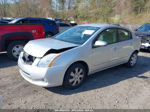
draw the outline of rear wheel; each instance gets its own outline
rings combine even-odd
[[[26,43],[27,42],[21,41],[14,41],[10,43],[7,48],[7,53],[8,57],[16,61],[18,58],[20,54],[23,49],[23,48]]]
[[[136,52],[134,52],[131,56],[127,64],[128,67],[134,67],[136,65],[138,58],[138,53]]]
[[[75,63],[77,64],[74,64],[70,67],[69,68],[66,73],[64,79],[63,86],[68,89],[75,89],[79,87],[81,84],[82,86],[82,84],[85,80],[87,75],[87,71],[85,67],[81,64],[79,63]]]

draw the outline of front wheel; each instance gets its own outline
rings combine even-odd
[[[23,49],[24,46],[26,42],[22,41],[14,41],[10,43],[7,48],[7,53],[8,57],[16,61],[18,58],[20,54]]]
[[[81,64],[79,63],[75,63],[77,64],[74,64],[70,67],[69,68],[66,73],[64,79],[63,86],[68,89],[75,89],[79,87],[84,82],[87,75],[87,71],[85,67]]]
[[[138,58],[138,53],[136,52],[134,52],[131,56],[127,64],[128,67],[134,67],[136,65]]]

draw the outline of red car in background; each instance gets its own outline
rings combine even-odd
[[[41,39],[45,37],[45,34],[43,25],[39,24],[1,24],[0,27],[0,52],[8,51],[7,52],[8,57],[14,60],[17,60],[21,51],[22,51],[24,46],[28,41],[36,39]]]

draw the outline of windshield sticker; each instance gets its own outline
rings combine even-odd
[[[83,33],[83,34],[92,35],[94,32],[94,30],[85,30]]]

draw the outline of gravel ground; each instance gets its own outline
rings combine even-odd
[[[128,68],[124,66],[120,66],[109,69],[95,74],[89,77],[85,83],[79,88],[75,90],[65,90],[61,87],[50,88],[48,89],[32,85],[23,79],[20,75],[18,71],[18,66],[17,68],[16,63],[8,59],[5,53],[0,53],[0,105],[2,109],[14,109],[18,108],[25,109],[78,109],[133,109],[150,109],[150,53],[146,52],[139,53],[139,59],[138,63],[135,68]]]

